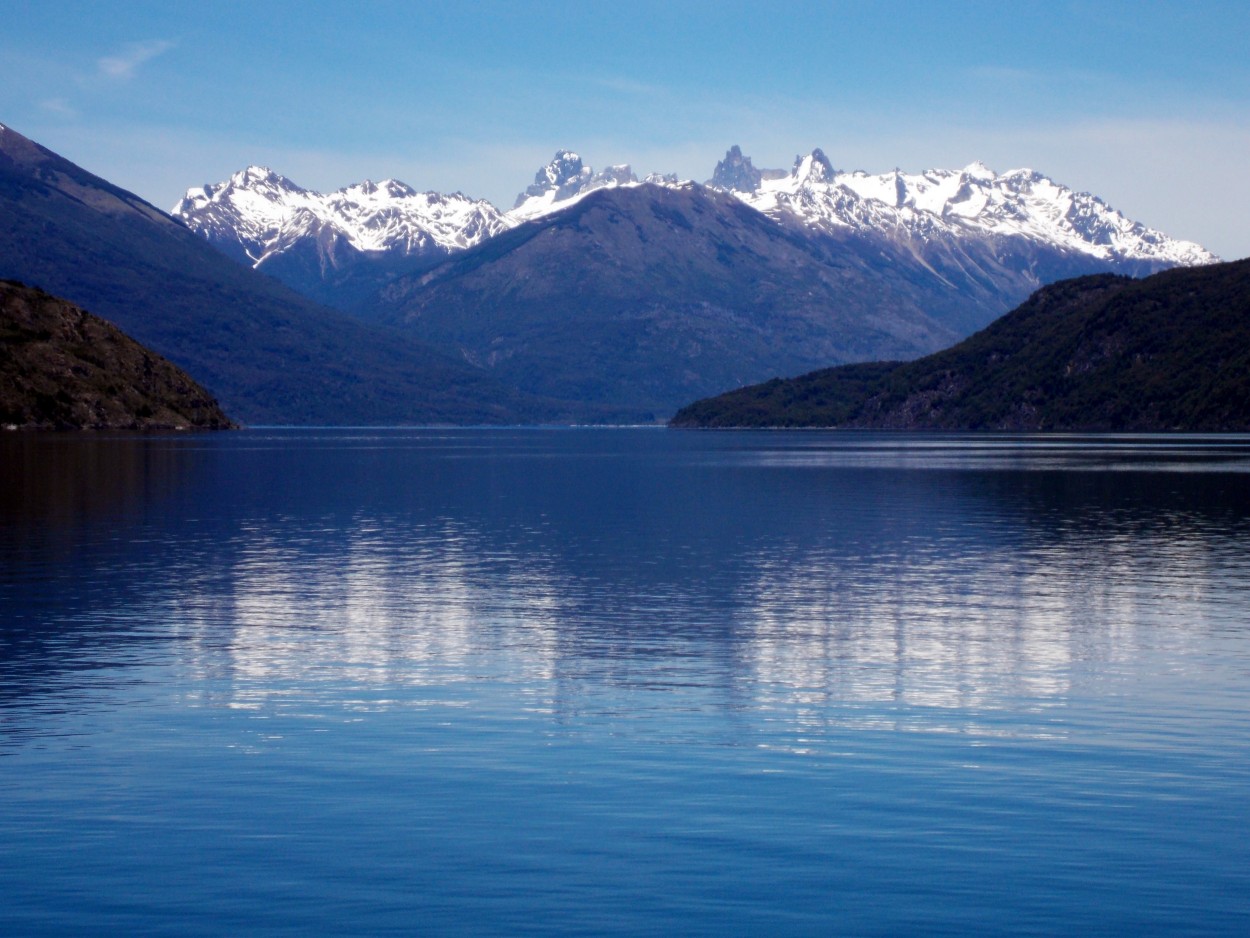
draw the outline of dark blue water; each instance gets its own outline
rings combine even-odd
[[[1135,934],[1250,934],[1250,438],[1030,437],[632,431],[255,431],[207,436],[0,436],[0,933],[25,934]]]

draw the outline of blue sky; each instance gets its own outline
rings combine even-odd
[[[1231,260],[1250,254],[1250,4],[1118,2],[738,2],[322,3],[33,2],[6,0],[0,39],[0,121],[166,209],[190,186],[220,180],[251,162],[265,164],[306,186],[327,191],[366,178],[396,177],[414,186],[487,198],[506,208],[558,146],[574,149],[595,167],[629,161],[639,173],[664,171],[704,180],[729,145],[736,143],[760,166],[789,166],[797,154],[821,146],[839,169],[958,168],[978,158],[999,171],[1027,165],[1077,189],[1093,192],[1135,219],[1202,244]]]

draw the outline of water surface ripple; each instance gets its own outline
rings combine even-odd
[[[217,435],[2,435],[0,447],[0,928],[6,934],[608,933],[789,934],[1250,934],[1250,437],[667,432],[654,430],[256,430]]]

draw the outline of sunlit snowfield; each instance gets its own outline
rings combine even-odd
[[[1247,934],[1250,920],[1250,438],[681,433],[656,430],[258,431],[157,437],[0,435],[0,924],[3,934],[456,933]]]

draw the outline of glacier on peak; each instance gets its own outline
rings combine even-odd
[[[336,190],[336,194],[346,197],[376,197],[380,200],[407,198],[418,194],[416,190],[406,184],[396,180],[387,178],[377,183],[367,179],[359,183]]]
[[[983,161],[976,160],[961,169],[961,173],[968,178],[975,179],[989,180],[994,178],[996,174]]]

